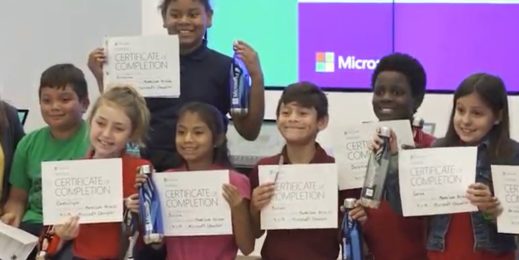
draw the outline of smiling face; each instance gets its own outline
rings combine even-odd
[[[459,136],[460,140],[466,144],[475,145],[482,141],[482,140],[490,131],[496,123],[499,123],[500,115],[496,115],[492,110],[481,98],[476,92],[470,94],[457,99],[455,105],[455,110],[453,118],[453,123],[456,134]]]
[[[200,1],[194,0],[175,0],[170,2],[166,10],[165,16],[163,18],[163,27],[167,29],[169,35],[178,35],[180,43],[180,48],[182,53],[189,53],[201,45],[202,41],[207,29],[212,26],[212,11],[206,9],[204,5]]]
[[[413,116],[415,108],[414,102],[411,90],[411,87],[405,75],[399,72],[393,71],[384,71],[377,75],[374,85],[374,90],[372,100],[373,111],[380,121],[405,119],[409,119]]]
[[[88,106],[88,99],[81,101],[72,86],[68,85],[63,88],[53,87],[42,87],[40,91],[40,108],[43,119],[53,131],[65,132],[78,126],[78,124],[82,119],[82,115]]]
[[[291,102],[287,104],[281,103],[279,109],[277,120],[277,125],[280,132],[288,144],[307,144],[314,141],[318,132],[324,129],[327,125],[328,117],[326,116],[318,120],[317,112],[315,108],[310,108],[304,107],[295,102]]]
[[[176,141],[176,148],[181,157],[185,160],[189,168],[193,168],[193,165],[208,165],[212,164],[214,151],[215,142],[212,131],[209,127],[200,117],[197,113],[189,111],[179,118],[177,122],[175,143]]]
[[[132,123],[130,119],[126,114],[122,108],[114,104],[103,102],[97,109],[91,121],[90,128],[90,138],[91,144],[94,148],[94,158],[112,158],[121,156],[132,134]]]

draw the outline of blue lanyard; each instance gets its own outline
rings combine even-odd
[[[155,188],[152,181],[151,176],[148,177],[146,181],[139,190],[139,196],[141,200],[140,212],[143,219],[144,225],[144,230],[145,234],[149,234],[157,232],[162,234],[162,221],[160,208],[160,204]]]
[[[357,221],[351,220],[348,214],[348,209],[346,209],[344,214],[342,223],[341,227],[342,231],[342,260],[362,260],[362,247]]]

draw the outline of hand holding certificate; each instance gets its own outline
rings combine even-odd
[[[337,228],[338,222],[338,197],[337,168],[335,164],[291,164],[287,165],[259,165],[259,184],[273,182],[276,178],[274,195],[270,203],[263,208],[261,212],[261,229],[305,229],[328,228]]]
[[[362,187],[367,168],[369,157],[371,153],[368,148],[373,136],[376,132],[376,129],[381,126],[385,126],[391,128],[396,135],[399,149],[404,145],[414,147],[414,142],[411,127],[409,120],[397,120],[393,121],[372,122],[343,127],[337,127],[333,129],[335,138],[332,146],[338,167],[339,177],[339,187],[341,190],[358,188]]]
[[[79,224],[90,223],[121,222],[123,214],[122,167],[122,162],[120,158],[114,159],[101,159],[42,162],[42,188],[43,220],[45,225],[63,224],[62,222],[70,216],[79,216]]]
[[[399,181],[403,212],[404,216],[416,216],[446,214],[465,212],[477,211],[476,207],[472,205],[466,197],[466,193],[469,186],[475,182],[477,147],[451,147],[449,148],[434,148],[410,150],[401,150],[399,156]]]
[[[495,196],[499,199],[503,209],[502,213],[497,218],[497,225],[499,233],[519,234],[519,166],[492,165],[492,176]]]

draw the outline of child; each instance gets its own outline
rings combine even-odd
[[[426,82],[426,75],[424,69],[417,59],[405,54],[395,53],[382,58],[374,71],[371,82],[373,90],[372,104],[374,113],[380,121],[405,119],[411,121],[424,98]],[[405,218],[401,216],[400,210],[392,208],[385,197],[378,209],[367,209],[369,221],[364,225],[363,233],[370,252],[377,259],[397,260],[426,259],[425,240],[425,223],[422,217],[411,217]],[[435,138],[418,129],[414,140],[417,147],[430,147]]]
[[[178,35],[180,43],[181,91],[180,98],[147,98],[147,103],[152,115],[150,138],[143,156],[151,160],[155,168],[159,171],[177,167],[183,162],[177,159],[175,147],[170,144],[175,143],[174,138],[171,134],[176,126],[177,112],[183,104],[192,101],[204,102],[213,105],[224,115],[230,112],[230,74],[231,58],[208,48],[206,39],[204,37],[208,28],[212,27],[212,20],[213,10],[208,0],[163,0],[160,6],[164,26],[170,35]],[[242,116],[231,114],[235,126],[240,135],[249,140],[253,140],[258,136],[263,118],[264,112],[264,85],[262,72],[257,54],[248,44],[239,41],[234,44],[233,49],[244,62],[251,76],[252,83],[249,112],[246,116]],[[97,80],[101,91],[103,87],[102,66],[106,59],[104,49],[96,49],[89,55],[89,67]]]
[[[499,214],[501,209],[497,198],[493,196],[491,164],[519,165],[519,144],[510,138],[508,104],[506,90],[500,78],[487,74],[481,73],[469,76],[460,85],[454,94],[453,107],[446,136],[435,143],[434,147],[471,146],[478,146],[476,173],[476,182],[468,187],[466,196],[473,205],[478,207],[479,211],[475,212],[432,216],[429,220],[427,241],[428,259],[433,260],[447,259],[496,260],[513,260],[516,247],[513,235],[497,233],[496,218]],[[392,151],[396,152],[396,139],[393,135],[391,142]],[[376,149],[379,145],[380,139],[376,137],[372,146]]]
[[[254,239],[250,225],[249,205],[250,191],[250,184],[246,176],[234,171],[230,170],[230,184],[223,185],[223,195],[230,207],[232,216],[233,235],[198,236],[182,237],[169,237],[165,238],[167,250],[167,259],[182,259],[199,260],[210,259],[235,260],[238,248],[245,256],[254,250]],[[200,171],[204,170],[232,169],[228,156],[228,151],[226,143],[224,118],[218,109],[208,104],[196,102],[185,104],[180,110],[176,128],[176,148],[184,164],[179,168],[171,170],[173,175],[175,171]],[[138,212],[138,200],[131,200],[136,202],[130,207],[134,212]],[[143,179],[137,176],[137,183],[142,183]],[[132,198],[137,198],[135,194]]]
[[[20,228],[37,236],[41,234],[42,224],[41,164],[42,161],[49,161],[77,159],[84,156],[88,147],[87,126],[82,117],[89,104],[87,83],[81,70],[70,64],[57,64],[44,71],[41,76],[39,90],[39,98],[42,117],[48,126],[34,131],[22,138],[16,149],[11,170],[10,181],[12,185],[7,202],[4,207],[4,213],[1,219],[4,223]]]
[[[90,140],[92,148],[88,155],[88,159],[113,158],[122,158],[123,168],[123,196],[127,197],[135,192],[135,178],[136,170],[142,165],[149,164],[148,161],[129,155],[125,154],[126,144],[130,142],[142,144],[149,125],[150,115],[143,97],[132,87],[124,86],[116,86],[111,88],[96,101],[88,119],[90,126]],[[121,223],[102,223],[78,225],[78,217],[73,217],[64,224],[56,227],[56,234],[63,239],[68,240],[73,239],[73,256],[81,259],[121,259],[125,250],[122,245],[126,238],[121,235]]]
[[[8,194],[10,169],[15,149],[18,143],[25,134],[17,113],[17,109],[5,102],[0,100],[0,176],[0,214],[1,216],[2,207],[6,201]]]
[[[316,85],[306,82],[291,84],[284,90],[277,107],[277,127],[287,143],[280,154],[260,160],[257,165],[278,164],[281,160],[286,164],[334,163],[334,158],[328,155],[315,140],[319,131],[326,128],[328,121],[328,102],[326,96]],[[339,251],[339,234],[338,229],[300,229],[296,230],[268,230],[261,253],[263,259],[302,259],[322,260],[337,259]],[[253,188],[252,202],[250,209],[252,217],[253,230],[257,239],[264,233],[260,228],[260,212],[270,201],[274,193],[274,183],[270,183],[259,185],[258,176],[258,165],[251,172],[251,184]],[[355,219],[359,219],[361,223],[365,221],[365,214],[361,207],[357,207],[349,213]]]

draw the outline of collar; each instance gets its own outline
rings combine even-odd
[[[316,150],[314,156],[310,162],[311,164],[320,162],[325,161],[328,156],[325,150],[321,147],[319,143],[315,142],[315,146]],[[285,144],[282,149],[281,153],[279,155],[279,161],[281,161],[283,165],[284,164],[291,164],[291,163],[287,154],[286,144]]]
[[[209,52],[209,50],[207,46],[207,40],[205,39],[204,38],[200,46],[190,53],[184,55],[180,55],[180,57],[181,61],[190,60],[194,60],[198,61],[202,60],[206,57]]]

